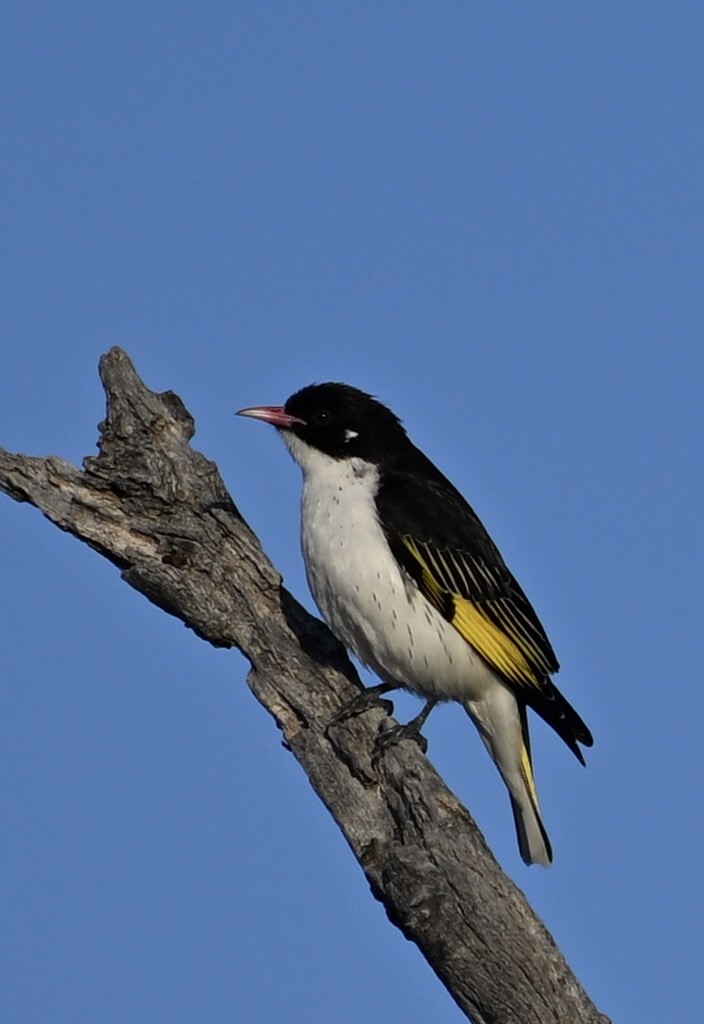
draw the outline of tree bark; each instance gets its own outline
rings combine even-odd
[[[86,458],[82,471],[59,457],[37,458],[0,451],[0,488],[15,500],[33,503],[56,525],[78,537],[118,566],[125,581],[215,646],[240,648],[252,665],[247,680],[256,697],[274,717],[290,749],[342,831],[389,918],[418,947],[465,1014],[477,1024],[610,1024],[589,1000],[548,933],[521,893],[497,864],[473,820],[412,741],[390,748],[374,767],[371,758],[375,736],[394,722],[378,707],[325,731],[335,711],[355,696],[361,684],[343,648],[321,622],[308,614],[281,584],[281,579],[227,492],[215,465],[190,447],[195,422],[174,393],[155,394],[143,385],[127,355],[116,347],[101,359],[100,372],[107,397],[107,418],[100,426],[99,456]]]

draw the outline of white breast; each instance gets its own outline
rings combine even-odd
[[[336,636],[364,663],[373,669],[381,678],[423,694],[444,699],[479,700],[495,679],[488,667],[459,633],[430,605],[392,556],[377,516],[374,498],[378,484],[377,468],[361,459],[332,459],[288,433],[285,440],[304,473],[301,531],[302,548],[309,586],[320,611]]]

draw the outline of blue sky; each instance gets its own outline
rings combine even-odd
[[[295,594],[309,604],[298,548],[298,474],[272,430],[232,417],[242,405],[279,402],[311,380],[342,379],[378,394],[403,417],[413,437],[474,503],[542,617],[563,665],[559,682],[597,737],[586,771],[540,722],[533,727],[537,779],[556,858],[551,870],[526,869],[518,857],[506,793],[465,715],[456,707],[439,708],[427,725],[431,758],[478,820],[493,850],[540,914],[599,1008],[622,1022],[698,1021],[701,1013],[702,906],[702,440],[703,14],[700,4],[221,2],[106,5],[26,2],[6,4],[0,17],[2,249],[0,379],[0,445],[79,461],[92,452],[103,407],[96,360],[112,344],[124,346],[151,388],[177,390],[197,419],[196,446],[218,462],[234,496]],[[0,728],[0,985],[7,1020],[23,1024],[153,1022],[458,1022],[463,1018],[418,953],[390,926],[336,828],[244,683],[246,664],[237,653],[212,650],[121,582],[116,570],[28,508],[0,500],[2,677]],[[401,719],[418,708],[406,695],[396,702]]]

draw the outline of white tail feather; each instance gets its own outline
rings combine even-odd
[[[538,864],[549,866],[552,861],[552,851],[548,836],[541,819],[532,769],[526,711],[518,703],[508,687],[500,684],[480,701],[466,702],[465,707],[478,730],[509,791],[521,857],[526,864]]]
[[[516,829],[520,854],[526,864],[538,864],[548,867],[552,861],[552,852],[550,842],[537,810],[534,806],[526,787],[523,799],[519,802],[510,790],[510,797]]]

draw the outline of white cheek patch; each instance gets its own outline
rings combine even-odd
[[[345,442],[348,442],[358,437],[359,436],[358,432],[351,429],[345,429],[344,434]]]

